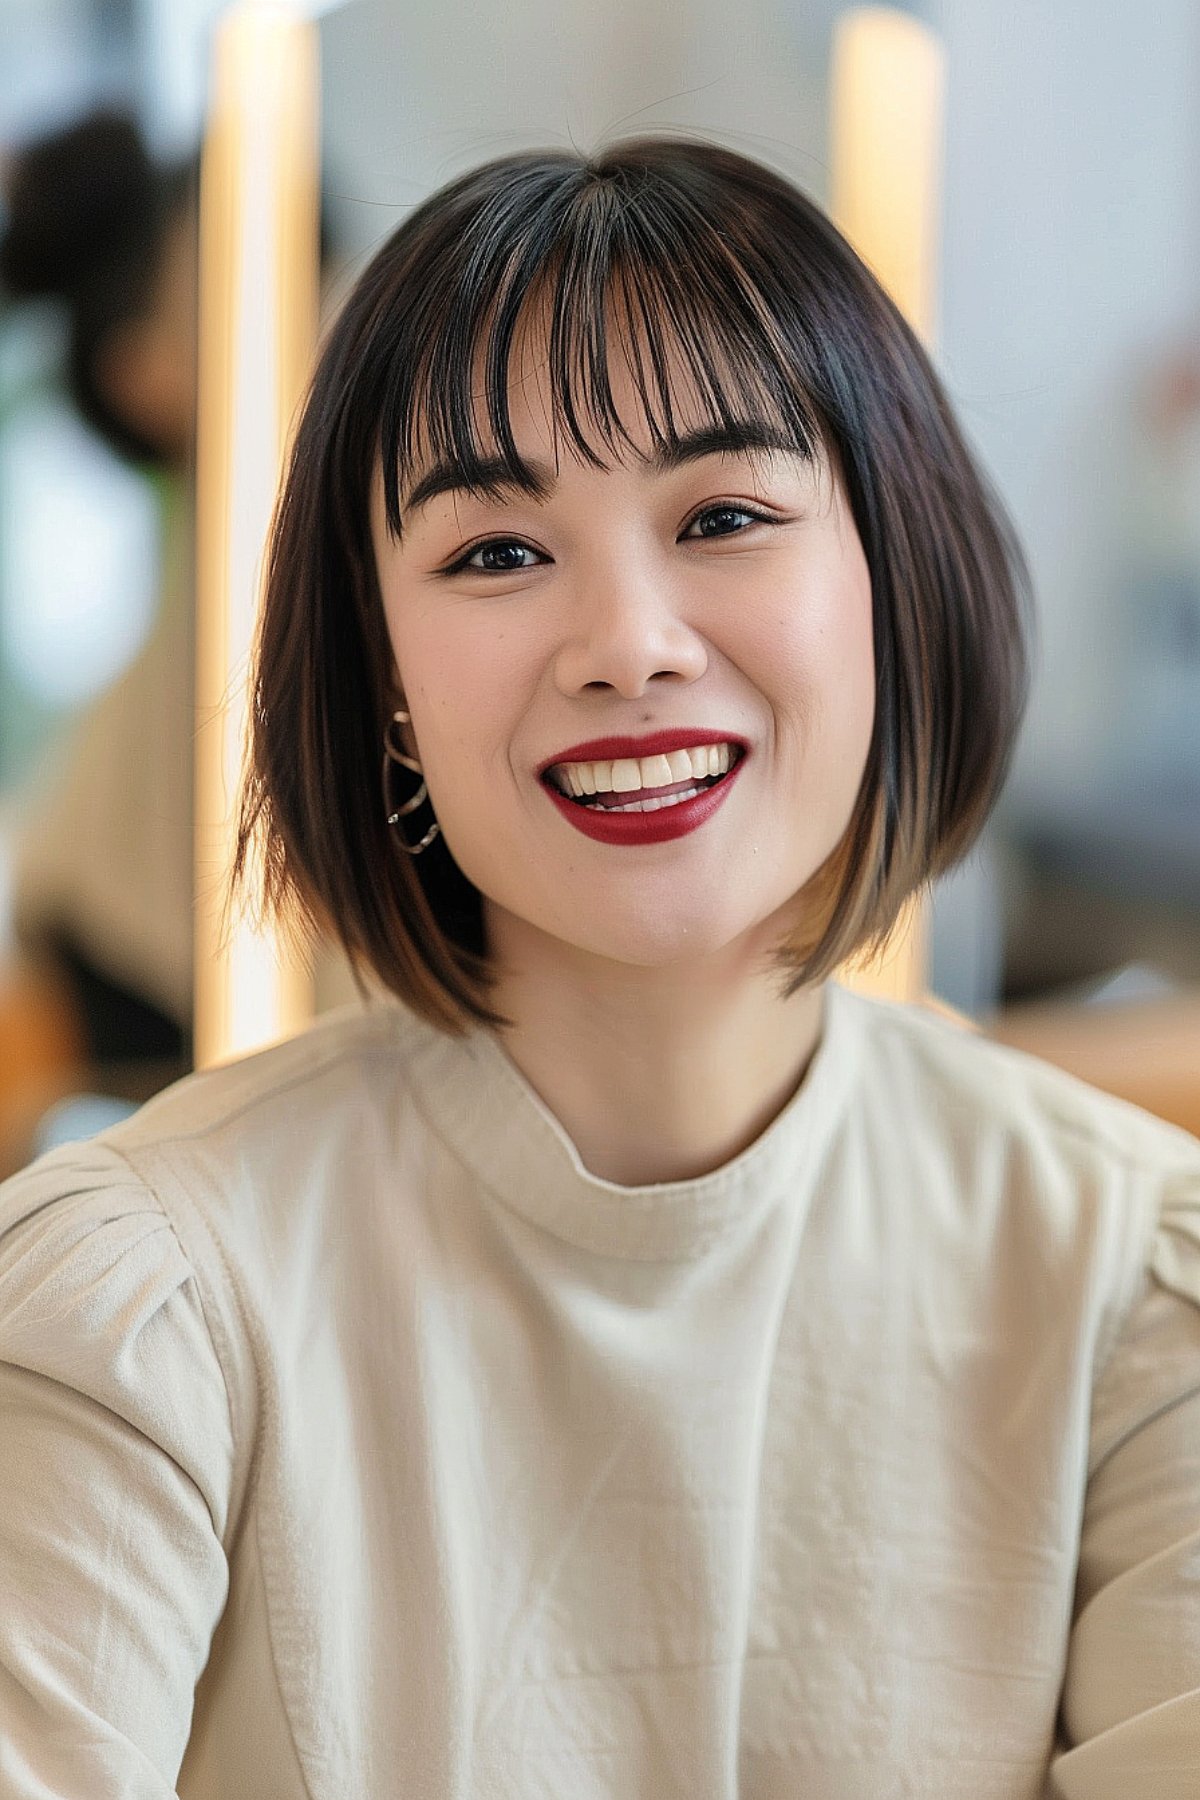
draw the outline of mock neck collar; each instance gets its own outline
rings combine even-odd
[[[532,1224],[584,1250],[603,1256],[647,1261],[697,1258],[726,1235],[748,1229],[789,1194],[800,1195],[844,1108],[850,1090],[860,1024],[856,995],[830,978],[824,983],[822,1024],[817,1046],[798,1089],[754,1142],[719,1168],[691,1179],[631,1186],[611,1182],[589,1172],[563,1126],[513,1063],[497,1033],[484,1026],[457,1040],[406,1013],[409,1040],[406,1064],[422,1110],[438,1134],[494,1197]]]

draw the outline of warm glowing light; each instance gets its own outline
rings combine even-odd
[[[256,931],[247,917],[224,913],[248,705],[246,681],[261,582],[263,552],[290,429],[315,345],[318,297],[318,75],[316,29],[283,5],[247,0],[224,15],[214,35],[211,103],[201,171],[200,342],[197,495],[196,1065],[220,1061],[289,1035],[312,1017],[311,977],[268,932]]]
[[[834,31],[831,84],[832,217],[929,348],[935,335],[945,58],[942,43],[930,29],[906,13],[888,6],[854,7],[838,19]],[[928,964],[928,905],[920,893],[909,901],[886,956],[873,962],[854,958],[839,969],[838,978],[853,988],[900,1000],[914,1000],[925,992]]]
[[[937,252],[941,198],[942,131],[945,60],[942,42],[926,25],[894,7],[872,6],[850,9],[835,24],[832,59],[832,216],[928,346],[936,335]]]

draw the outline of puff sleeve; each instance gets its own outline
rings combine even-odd
[[[1141,1286],[1094,1390],[1091,1449],[1072,1631],[1060,1713],[1060,1738],[1049,1772],[1048,1800],[1194,1800],[1200,1793],[1200,1148],[1193,1168],[1170,1178]]]
[[[116,1151],[99,1144],[67,1145],[0,1187],[0,1793],[10,1800],[154,1800],[173,1794],[190,1731],[194,1691],[229,1589],[226,1554],[233,1462],[233,1431],[228,1397],[191,1266],[163,1209]]]

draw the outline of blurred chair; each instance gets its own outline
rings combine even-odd
[[[1058,1065],[1096,1087],[1131,1102],[1200,1137],[1200,986],[1177,986],[1144,965],[1130,965],[1102,981],[1081,998],[1064,997],[1009,1006],[992,1012],[980,1022],[989,1036]]]

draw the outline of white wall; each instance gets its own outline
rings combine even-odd
[[[1042,609],[1043,659],[1006,804],[1015,813],[1048,791],[1082,795],[1102,754],[1121,697],[1121,519],[1130,483],[1128,395],[1135,363],[1160,335],[1200,312],[1200,11],[1192,0],[1157,0],[1152,8],[1126,0],[972,0],[939,9],[949,57],[941,366],[959,413],[1010,505],[1029,552]]]
[[[85,108],[104,102],[129,96],[128,45],[119,34],[105,33],[90,0],[0,0],[0,146],[18,145],[60,127]]]
[[[551,0],[512,0],[508,6],[478,8],[468,0],[353,0],[322,23],[324,136],[341,232],[364,257],[415,202],[456,173],[503,152],[533,145],[591,148],[604,137],[660,128],[691,129],[717,134],[746,152],[774,161],[821,199],[827,193],[824,22],[819,11],[794,20],[772,0],[742,0],[735,11],[713,0],[600,0],[588,6]]]

